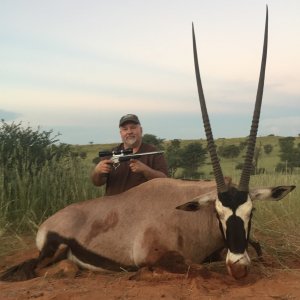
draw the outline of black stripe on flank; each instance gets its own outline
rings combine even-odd
[[[73,255],[79,260],[84,263],[97,267],[111,271],[120,271],[124,269],[128,271],[135,271],[138,269],[136,266],[132,266],[124,265],[108,258],[95,253],[87,249],[83,246],[78,243],[76,239],[72,238],[65,238],[54,232],[48,232],[47,236],[47,240],[54,241],[60,244],[66,244],[70,249]]]

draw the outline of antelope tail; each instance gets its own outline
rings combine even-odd
[[[35,270],[39,261],[38,257],[33,259],[30,259],[20,264],[11,267],[5,271],[1,274],[0,275],[0,281],[22,281],[30,279],[37,277]]]

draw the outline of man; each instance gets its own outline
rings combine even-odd
[[[106,195],[111,195],[118,194],[147,181],[154,178],[162,178],[167,177],[168,172],[166,160],[162,154],[156,154],[152,155],[146,155],[137,159],[133,159],[120,163],[119,168],[113,169],[112,162],[109,158],[103,158],[96,166],[91,177],[94,185],[99,186],[106,184]],[[143,131],[139,120],[137,116],[133,114],[127,114],[120,119],[119,126],[122,143],[113,150],[117,151],[132,148],[133,153],[141,153],[157,151],[157,150],[154,146],[146,144],[142,142],[142,135]]]

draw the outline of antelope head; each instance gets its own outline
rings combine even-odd
[[[217,198],[214,192],[214,197],[210,197],[210,195],[202,196],[176,208],[180,209],[193,211],[199,209],[204,203],[208,203],[210,200],[214,202],[216,212],[219,222],[219,226],[228,250],[226,260],[226,264],[229,274],[236,278],[241,278],[247,275],[250,259],[247,253],[247,249],[253,208],[249,184],[257,133],[263,93],[265,72],[267,53],[268,29],[268,9],[267,7],[266,15],[263,50],[259,81],[251,129],[248,141],[246,156],[239,184],[235,186],[228,185],[225,181],[219,161],[207,111],[204,94],[201,81],[199,68],[196,43],[194,31],[194,25],[192,29],[193,43],[194,61],[198,91],[203,120],[212,166],[217,188]]]
[[[247,253],[247,249],[253,208],[249,190],[249,184],[258,127],[263,93],[267,53],[268,33],[268,9],[267,7],[266,14],[263,50],[258,88],[250,133],[248,141],[246,156],[239,184],[235,187],[229,187],[225,182],[219,160],[217,154],[206,106],[205,99],[200,76],[194,27],[192,28],[193,42],[194,61],[198,91],[204,126],[214,175],[216,181],[218,196],[215,202],[215,207],[221,231],[226,245],[228,249],[226,260],[226,265],[229,273],[236,278],[240,278],[247,275],[250,259]]]

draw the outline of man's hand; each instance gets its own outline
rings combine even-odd
[[[99,162],[95,168],[95,171],[99,174],[106,174],[110,173],[112,165],[113,162],[109,159],[104,159]]]
[[[133,173],[141,173],[146,174],[144,173],[148,171],[151,170],[151,168],[145,164],[140,161],[136,159],[131,159],[129,165],[130,168]]]
[[[152,168],[147,165],[143,163],[139,160],[133,159],[131,159],[129,164],[130,168],[133,173],[142,173],[144,177],[148,180],[155,178],[163,178],[167,177],[167,175],[160,171],[152,169]]]

